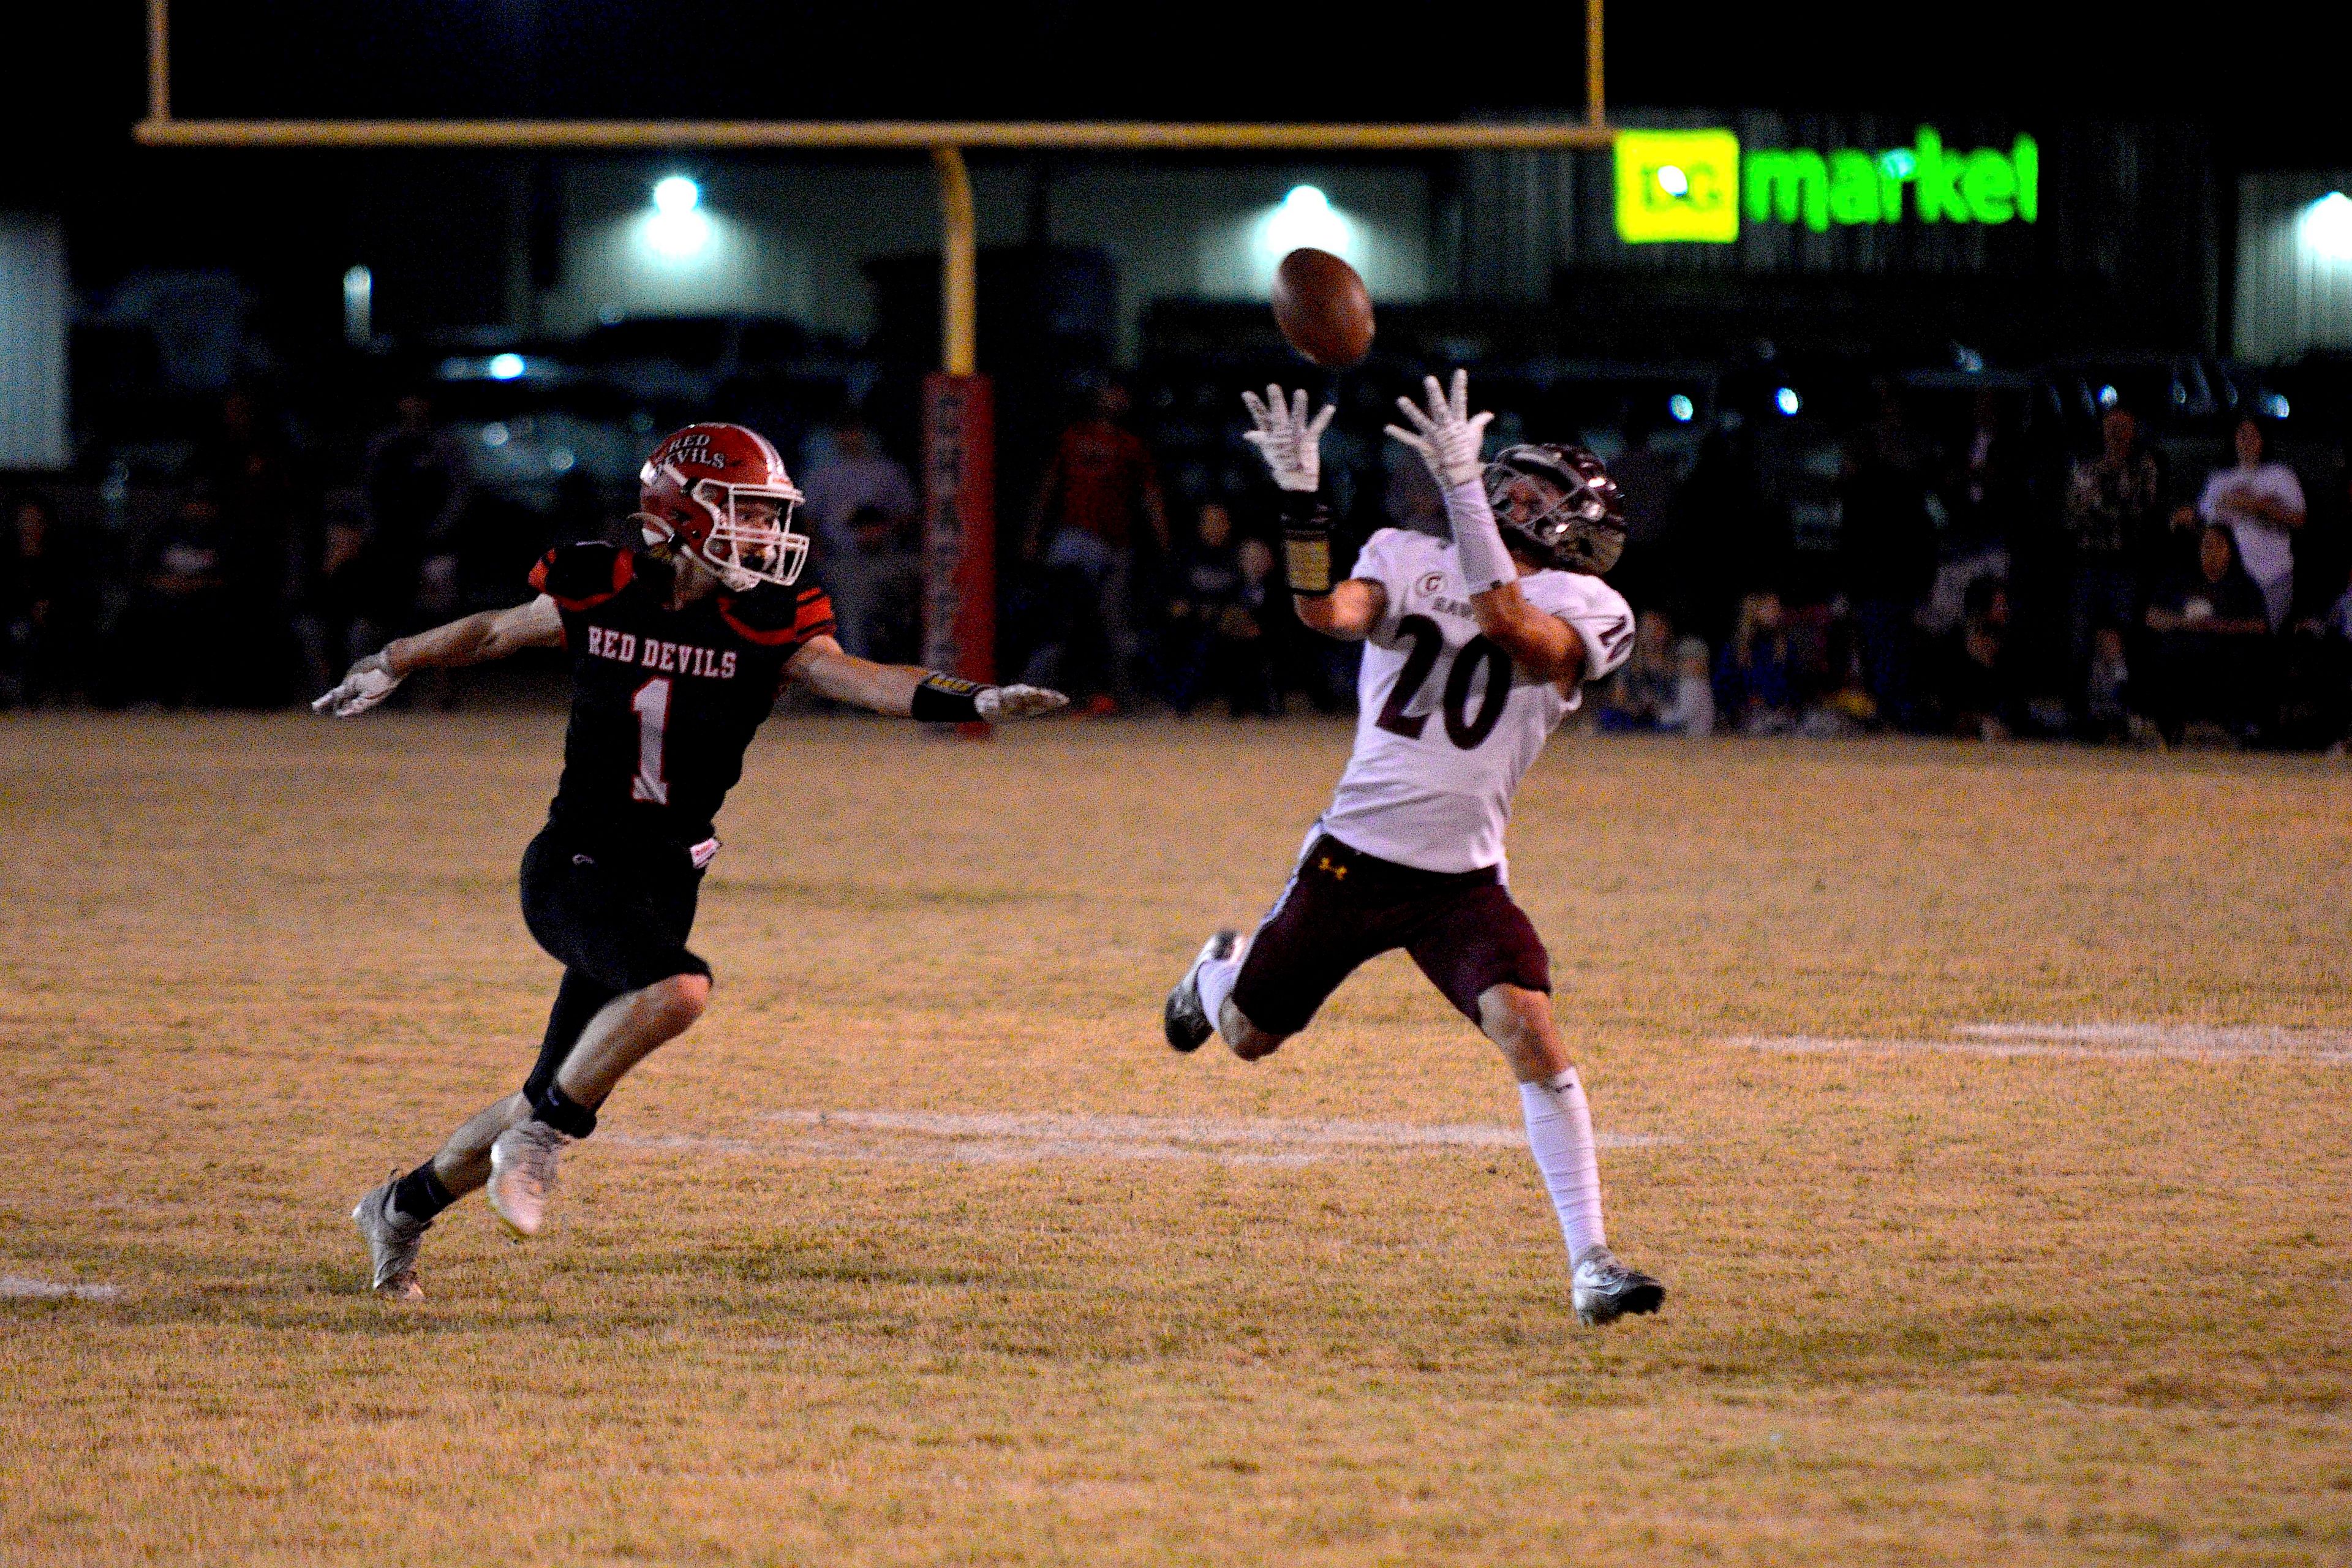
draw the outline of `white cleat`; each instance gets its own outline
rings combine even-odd
[[[491,1149],[491,1173],[486,1189],[487,1201],[497,1217],[516,1236],[525,1237],[535,1236],[544,1226],[547,1203],[557,1184],[560,1152],[573,1139],[544,1122],[532,1118],[509,1129],[495,1141]]]
[[[1572,1303],[1580,1322],[1587,1326],[1602,1326],[1628,1314],[1655,1313],[1664,1300],[1664,1286],[1655,1279],[1624,1266],[1604,1245],[1589,1247],[1574,1260],[1572,1270]]]
[[[415,1219],[397,1209],[393,1203],[395,1176],[361,1198],[351,1216],[370,1247],[373,1267],[372,1288],[378,1296],[404,1302],[420,1301],[424,1296],[416,1268],[422,1237],[433,1222]]]
[[[1204,944],[1190,968],[1168,995],[1163,1011],[1163,1027],[1168,1045],[1181,1054],[1198,1049],[1216,1030],[1216,1022],[1208,1016],[1198,989],[1199,970],[1205,963],[1231,958],[1247,944],[1237,931],[1228,928],[1216,931]]]

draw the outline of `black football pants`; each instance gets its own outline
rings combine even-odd
[[[681,849],[667,844],[625,853],[581,838],[551,823],[527,848],[521,866],[521,901],[527,926],[539,944],[565,966],[538,1058],[522,1092],[534,1102],[550,1084],[593,1016],[615,997],[681,973],[710,977],[709,964],[685,946],[694,920],[702,874]]]

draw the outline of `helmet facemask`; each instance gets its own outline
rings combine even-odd
[[[716,574],[729,592],[745,593],[763,584],[790,587],[804,566],[812,544],[808,536],[792,530],[793,512],[805,496],[791,485],[732,485],[707,478],[690,482],[669,464],[656,470],[649,463],[642,480],[667,492],[668,517],[654,510],[638,514],[650,542],[667,542],[688,552]]]
[[[1496,521],[1507,541],[1541,565],[1592,575],[1603,574],[1614,566],[1624,550],[1626,531],[1619,493],[1597,458],[1579,448],[1520,446],[1506,448],[1486,470],[1485,484]]]
[[[706,479],[694,487],[694,498],[710,510],[715,521],[698,553],[716,569],[731,591],[744,592],[762,582],[786,587],[796,582],[809,553],[810,538],[791,529],[792,515],[803,494],[793,488],[724,485]]]

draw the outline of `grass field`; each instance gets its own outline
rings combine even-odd
[[[1916,745],[1560,741],[1528,784],[1514,832],[1514,884],[1554,946],[1559,994],[1602,1129],[1612,1241],[1673,1289],[1661,1317],[1581,1331],[1502,1063],[1397,957],[1368,968],[1306,1036],[1258,1067],[1159,1042],[1159,998],[1210,925],[1256,918],[1346,753],[1344,729],[1049,723],[974,747],[856,721],[778,721],[729,807],[696,941],[720,975],[709,1018],[625,1087],[568,1171],[551,1233],[519,1247],[471,1200],[432,1234],[421,1308],[372,1300],[346,1213],[358,1194],[520,1078],[555,979],[516,911],[513,869],[553,784],[561,715],[540,712],[285,718],[0,718],[0,1562],[994,1563],[2352,1563],[2352,772],[2340,763]]]

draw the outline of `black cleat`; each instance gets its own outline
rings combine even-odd
[[[1572,1304],[1580,1322],[1588,1326],[1601,1326],[1627,1314],[1642,1315],[1657,1311],[1664,1297],[1664,1286],[1654,1278],[1625,1267],[1605,1246],[1594,1246],[1575,1259],[1572,1270]]]
[[[1167,997],[1163,1016],[1165,1036],[1169,1045],[1179,1053],[1193,1052],[1215,1032],[1215,1024],[1206,1014],[1197,985],[1199,971],[1204,963],[1230,958],[1242,947],[1240,932],[1227,928],[1217,931],[1203,946],[1196,959]]]

